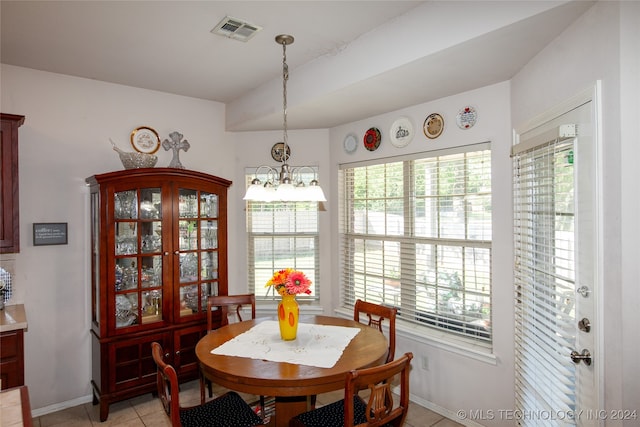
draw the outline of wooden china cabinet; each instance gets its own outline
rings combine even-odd
[[[155,367],[151,352],[151,342],[158,341],[166,351],[165,359],[176,368],[181,382],[197,378],[199,370],[195,349],[197,342],[206,332],[206,296],[227,294],[227,191],[231,181],[200,172],[171,168],[146,168],[119,171],[92,176],[85,180],[90,187],[92,292],[92,380],[94,404],[100,403],[100,420],[106,421],[111,403],[156,390]]]

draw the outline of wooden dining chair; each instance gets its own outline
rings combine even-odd
[[[221,322],[220,327],[227,325],[229,323],[230,307],[239,321],[242,321],[241,310],[244,305],[251,308],[251,319],[255,319],[256,315],[255,300],[255,294],[240,294],[238,295],[225,295],[209,296],[207,299],[207,331],[213,330],[213,316],[216,311],[212,309],[215,308],[221,312]]]
[[[384,334],[383,325],[386,318],[388,325],[388,346],[386,362],[393,361],[395,354],[395,338],[396,334],[395,327],[397,311],[396,307],[389,307],[357,299],[354,308],[354,320],[358,322],[363,323],[360,319],[360,314],[365,313],[368,319],[366,324],[377,329]],[[310,406],[312,409],[316,407],[317,395],[312,395],[310,398]]]
[[[396,332],[395,327],[396,322],[397,308],[386,306],[365,301],[358,299],[354,306],[354,320],[361,323],[360,316],[361,313],[365,313],[368,319],[367,325],[377,328],[383,333],[383,324],[386,318],[388,324],[388,338],[389,346],[386,361],[389,362],[394,359],[395,351]]]
[[[162,346],[157,342],[152,342],[152,355],[157,367],[157,392],[166,413],[170,419],[172,427],[227,426],[264,426],[263,421],[239,395],[232,391],[227,392],[204,404],[188,407],[181,407],[179,399],[179,387],[177,375],[174,367],[164,362]]]
[[[393,426],[398,427],[403,425],[407,415],[409,404],[409,381],[410,367],[413,354],[408,352],[398,359],[379,366],[351,371],[346,375],[344,398],[340,400],[293,417],[289,422],[289,427],[336,427]],[[398,375],[400,379],[400,394],[398,403],[394,403],[391,388]],[[368,398],[362,398],[358,391],[367,389],[369,390]]]
[[[207,332],[214,330],[213,323],[214,313],[219,309],[221,318],[220,328],[229,324],[229,316],[234,315],[239,322],[243,320],[241,312],[243,306],[250,307],[251,315],[251,319],[256,319],[255,294],[237,294],[235,295],[223,295],[209,296],[207,299]],[[205,388],[208,389],[210,399],[213,394],[212,385],[201,373],[200,377],[201,403],[205,402]],[[266,417],[265,408],[265,400],[264,396],[259,396],[259,402],[263,418]]]

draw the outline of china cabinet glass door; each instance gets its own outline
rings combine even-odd
[[[218,195],[204,191],[180,188],[178,192],[178,244],[179,266],[178,273],[179,279],[180,317],[187,316],[206,311],[207,296],[218,294],[219,261],[218,254],[218,227],[219,205]]]
[[[162,218],[162,193],[160,188],[142,188],[115,192],[113,205],[115,224],[115,248],[114,282],[115,290],[115,326],[118,328],[163,321],[162,302],[163,293]]]

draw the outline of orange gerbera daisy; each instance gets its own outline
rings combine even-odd
[[[306,276],[303,272],[289,268],[277,271],[276,271],[269,281],[266,283],[265,287],[273,286],[276,291],[281,295],[294,295],[303,293],[307,294],[311,294],[310,286],[312,282]]]

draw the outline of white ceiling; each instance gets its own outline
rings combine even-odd
[[[284,1],[18,1],[1,0],[0,5],[1,22],[0,57],[2,63],[222,102],[227,106],[227,130],[279,130],[282,126],[282,47],[274,41],[275,35],[285,33],[295,36],[295,43],[286,48],[290,73],[288,88],[288,128],[327,128],[509,79],[538,52],[593,4],[586,1]],[[227,14],[264,28],[246,43],[209,33]]]

